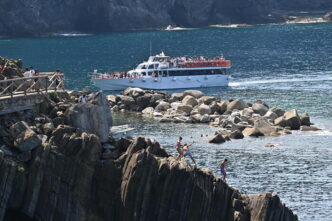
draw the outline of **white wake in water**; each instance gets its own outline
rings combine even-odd
[[[250,85],[261,84],[281,83],[296,82],[308,82],[327,81],[332,81],[332,76],[320,76],[322,77],[306,78],[301,78],[283,79],[279,79],[261,80],[251,81],[235,82],[231,82],[230,81],[229,86],[233,87]]]

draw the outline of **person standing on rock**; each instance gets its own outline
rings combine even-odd
[[[177,152],[178,150],[179,156],[178,155],[177,160],[181,160],[183,156],[183,151],[181,150],[182,142],[182,137],[180,136],[177,142],[176,147]]]
[[[192,143],[188,145],[189,144],[184,144],[183,150],[184,152],[184,157],[189,156],[194,163],[196,168],[197,166],[196,162],[192,156],[192,153],[189,149],[190,146],[193,145],[194,142]]]
[[[227,161],[229,160],[225,159],[224,160],[220,165],[220,170],[223,175],[223,179],[226,183],[226,179],[227,173],[226,175]]]

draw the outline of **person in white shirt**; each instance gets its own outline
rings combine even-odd
[[[30,70],[30,76],[28,77],[33,77],[33,76],[35,73],[35,71],[31,65]]]
[[[30,75],[31,71],[27,68],[26,68],[24,73],[23,74],[24,77],[30,77]]]

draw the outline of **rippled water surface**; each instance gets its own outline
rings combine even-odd
[[[312,117],[312,121],[323,130],[316,132],[295,132],[291,135],[279,137],[248,138],[236,140],[219,145],[208,144],[206,137],[201,138],[201,134],[211,135],[218,129],[199,124],[190,125],[169,123],[161,124],[154,120],[134,114],[114,114],[115,124],[132,123],[137,127],[137,134],[157,139],[169,152],[175,153],[174,145],[178,136],[183,136],[185,142],[196,141],[192,149],[199,166],[212,169],[219,177],[218,166],[221,160],[226,157],[229,159],[229,184],[248,193],[271,191],[278,192],[283,201],[299,215],[300,220],[310,220],[330,221],[332,216],[332,65],[332,24],[311,24],[307,25],[275,25],[240,28],[216,28],[166,32],[162,31],[128,33],[75,37],[60,37],[37,39],[0,39],[0,55],[15,58],[22,58],[27,66],[32,65],[43,71],[52,71],[59,68],[66,74],[68,89],[81,89],[87,86],[95,89],[86,77],[87,73],[97,68],[103,71],[128,70],[149,56],[150,41],[152,45],[152,53],[158,53],[162,50],[172,56],[215,56],[222,53],[234,63],[230,86],[226,88],[210,88],[202,89],[205,94],[221,97],[222,99],[242,98],[249,102],[259,99],[266,101],[270,106],[278,106],[286,109],[295,108],[302,112],[307,111]],[[265,147],[270,142],[276,147]]]

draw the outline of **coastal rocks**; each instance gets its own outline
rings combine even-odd
[[[287,122],[287,126],[288,126],[293,130],[298,130],[300,128],[301,124],[301,120],[296,110],[294,109],[290,111],[285,113],[284,116],[285,121]]]
[[[100,138],[101,142],[107,142],[109,135],[109,129],[112,125],[112,119],[110,110],[105,96],[101,93],[97,93],[88,103],[84,104],[76,104],[72,106],[67,110],[65,114],[66,120],[69,124],[73,126],[81,129],[84,131],[97,134]]]
[[[245,128],[242,132],[243,134],[248,136],[255,137],[264,136],[264,132],[263,134],[259,129],[255,128]]]
[[[196,99],[192,96],[190,95],[188,95],[184,97],[182,101],[182,104],[187,105],[191,105],[192,107],[196,107],[194,106],[198,105],[198,103]]]
[[[131,101],[134,108],[130,110],[141,111],[144,116],[150,116],[163,123],[173,122],[176,123],[204,123],[214,127],[225,129],[229,131],[228,138],[237,139],[242,139],[244,135],[258,137],[263,135],[268,136],[277,136],[292,133],[287,129],[299,129],[298,121],[295,119],[300,119],[302,125],[310,125],[310,117],[306,114],[298,115],[296,110],[292,110],[286,113],[283,109],[276,107],[270,108],[263,100],[257,100],[252,104],[248,103],[241,99],[229,100],[222,101],[218,98],[210,96],[205,96],[203,93],[196,90],[189,90],[182,93],[174,93],[170,95],[164,92],[160,92],[148,90],[138,90],[137,97],[131,97]],[[120,100],[123,95],[116,96],[117,103],[109,102],[113,111],[124,111],[127,109]],[[136,108],[138,104],[138,98],[151,97],[148,103],[144,103],[143,108]],[[121,93],[129,95],[133,94],[130,89],[125,92]],[[241,132],[245,130],[245,134]]]
[[[0,70],[0,80],[4,80],[5,78],[9,79],[14,78],[23,77],[23,73],[22,66],[23,68],[23,63],[21,60],[17,60],[9,59],[2,57],[0,57],[0,66],[2,67]]]
[[[252,106],[252,110],[256,113],[262,115],[260,116],[264,116],[268,111],[268,106],[267,108],[264,104],[258,103],[254,103]]]
[[[208,105],[204,104],[201,104],[198,108],[198,110],[199,114],[203,115],[207,114],[208,115],[212,113],[211,109]]]
[[[210,143],[220,144],[226,142],[225,138],[220,134],[216,134],[218,135],[215,135],[209,138],[208,141]]]
[[[202,97],[203,95],[204,97],[204,93],[198,90],[185,90],[183,94],[184,97],[188,95],[189,95],[197,99]]]
[[[14,146],[20,150],[21,151],[28,151],[33,149],[41,145],[42,141],[40,139],[34,131],[30,129],[26,122],[22,121],[15,124],[10,128],[12,137],[14,138]]]
[[[243,110],[243,109],[248,107],[248,105],[241,99],[237,99],[232,101],[227,105],[227,109],[225,110],[229,111],[232,111],[236,109],[237,110]]]
[[[308,113],[304,113],[300,115],[301,126],[302,125],[309,126],[311,125],[310,118]]]

